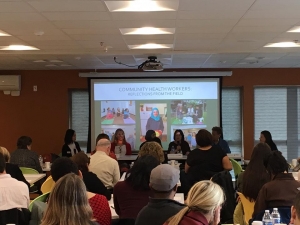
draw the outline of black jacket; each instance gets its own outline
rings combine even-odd
[[[11,175],[11,177],[23,182],[29,187],[27,188],[30,188],[30,184],[26,181],[25,177],[24,177],[22,172],[18,166],[18,165],[13,164],[9,163],[6,163],[6,173]]]
[[[65,157],[72,157],[72,155],[71,150],[67,144],[64,144],[62,147],[62,156]],[[81,151],[79,144],[77,143],[79,142],[74,142],[77,150],[76,154],[77,153]]]

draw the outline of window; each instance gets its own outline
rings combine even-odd
[[[232,154],[242,154],[242,125],[241,108],[242,110],[241,103],[241,88],[222,88],[222,126],[224,139],[228,142]]]
[[[86,90],[70,90],[70,128],[75,130],[76,132],[76,138],[82,150],[86,151],[88,139],[89,119],[89,98],[88,91]]]
[[[258,143],[261,130],[267,130],[271,132],[273,140],[279,149],[288,161],[299,156],[299,142],[300,134],[298,124],[300,121],[300,92],[299,87],[293,86],[287,87],[256,87],[254,91],[255,103],[255,144]]]

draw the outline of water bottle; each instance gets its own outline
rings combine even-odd
[[[174,154],[175,152],[175,147],[173,145],[171,148],[171,154]]]
[[[278,211],[278,208],[273,208],[272,215],[271,213],[273,224],[273,225],[278,224],[280,224],[281,220],[280,215]]]
[[[43,164],[43,158],[40,154],[39,158],[39,162],[42,168]]]
[[[270,210],[265,210],[265,211],[264,215],[262,219],[263,225],[272,225],[272,217],[269,211]]]

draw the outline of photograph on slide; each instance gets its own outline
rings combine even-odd
[[[101,106],[100,110],[101,114],[101,124],[104,125],[127,125],[134,124],[136,123],[135,119],[136,119],[135,105],[135,101],[131,101],[127,100],[129,101],[101,101]]]
[[[167,103],[141,103],[139,108],[140,108],[141,131],[140,141],[142,142],[145,141],[145,135],[148,130],[153,130],[156,132],[156,136],[162,140],[160,141],[167,141]]]
[[[187,141],[190,147],[190,149],[195,149],[197,146],[196,139],[196,135],[200,129],[206,129],[207,127],[207,126],[203,124],[204,125],[171,125],[171,133],[174,133],[175,131],[176,130],[181,129],[184,135],[184,140]]]
[[[135,125],[101,125],[101,133],[104,133],[108,135],[110,139],[110,141],[112,141],[114,140],[114,136],[117,129],[121,129],[124,131],[125,135],[126,142],[130,144],[132,150],[136,150],[135,149],[136,138]]]
[[[198,124],[200,125],[205,124],[206,119],[207,115],[206,109],[207,105],[205,100],[174,100],[172,101],[171,102],[171,124]]]

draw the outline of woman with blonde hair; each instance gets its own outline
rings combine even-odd
[[[150,155],[156,158],[160,163],[164,162],[164,154],[163,149],[157,142],[151,141],[153,142],[147,142],[144,144],[139,152],[138,157],[141,157],[146,155]]]
[[[220,221],[220,211],[225,199],[225,196],[221,187],[217,184],[208,180],[204,180],[206,181],[201,181],[195,184],[191,189],[188,194],[186,202],[186,207],[180,211],[174,216],[169,219],[165,224],[166,225],[217,225]]]
[[[73,173],[69,173],[58,180],[55,185],[51,192],[50,197],[48,202],[48,206],[45,212],[42,220],[41,225],[91,225],[95,225],[99,223],[93,222],[93,213],[88,201],[86,193],[86,188],[81,178]]]

